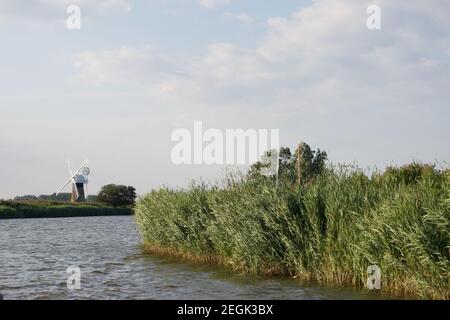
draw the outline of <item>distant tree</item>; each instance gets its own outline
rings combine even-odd
[[[88,195],[86,199],[86,201],[91,202],[97,202],[97,200],[98,196],[96,195]]]
[[[116,207],[129,206],[133,205],[135,202],[136,196],[135,187],[130,186],[110,184],[102,187],[97,197],[97,201],[102,203]]]
[[[289,147],[281,147],[278,154],[279,160],[279,176],[283,176],[282,180],[283,179],[293,173],[296,174],[293,171],[294,167],[291,164],[291,158],[292,156]],[[262,174],[261,173],[262,169],[265,168],[270,167],[271,163],[262,163],[261,161],[257,161],[257,162],[251,165],[247,174],[249,178],[261,178]],[[272,150],[267,150],[263,155],[270,157],[272,153]]]
[[[323,172],[325,167],[325,163],[327,159],[327,153],[318,149],[315,151],[306,143],[302,142],[293,155],[289,147],[281,147],[279,151],[279,178],[282,183],[292,184],[299,180],[302,185],[306,183]],[[261,168],[265,165],[258,161],[250,167],[248,174],[249,177],[256,177],[260,175]]]
[[[295,179],[295,157],[291,152],[291,151],[289,147],[281,147],[279,153],[279,177],[280,181],[285,181],[289,183],[291,183],[296,180]]]
[[[71,193],[60,193],[58,194],[54,193],[50,195],[40,195],[38,198],[38,200],[57,201],[66,202],[70,201],[71,197]]]
[[[25,195],[21,196],[18,196],[14,197],[13,201],[24,201],[37,200],[37,197],[34,195]]]
[[[295,155],[295,164],[296,176],[300,178],[300,183],[302,184],[306,183],[312,179],[316,177],[322,173],[325,167],[325,163],[328,157],[326,152],[319,149],[313,151],[310,146],[306,143],[302,141],[296,150]]]
[[[71,195],[70,193],[58,193],[60,194],[52,193],[54,194],[46,195],[41,195],[37,196],[33,195],[29,195],[17,196],[12,199],[15,201],[38,201],[36,200],[45,201],[53,201],[66,202],[70,201]]]
[[[249,178],[253,178],[260,177],[261,175],[261,170],[264,166],[262,162],[258,161],[257,162],[251,165],[249,170],[247,174]]]

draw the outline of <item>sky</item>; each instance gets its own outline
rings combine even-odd
[[[382,168],[414,161],[448,163],[450,158],[450,0],[394,0],[139,0],[30,0],[26,1],[2,0],[0,4],[0,199],[29,194],[49,194],[57,191],[69,177],[66,161],[70,158],[74,168],[88,158],[91,169],[89,193],[96,193],[102,185],[110,183],[134,185],[140,195],[160,186],[185,186],[193,179],[213,179],[223,172],[224,167],[217,165],[175,165],[171,159],[171,133],[178,128],[193,130],[194,120],[202,121],[205,128],[280,129],[280,144],[292,147],[304,140],[314,148],[326,150],[332,163],[354,163],[363,168]],[[81,29],[72,31],[67,28],[67,6],[77,4],[81,10]],[[366,24],[369,15],[366,11],[369,5],[378,5],[381,15],[381,29],[369,30]]]

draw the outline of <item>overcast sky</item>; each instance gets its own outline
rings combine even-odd
[[[282,145],[293,146],[301,140],[327,151],[332,162],[355,162],[363,168],[418,161],[450,161],[450,0],[339,0],[296,1],[292,0],[88,0],[1,0],[0,5],[0,199],[25,194],[48,194],[56,191],[68,177],[66,159],[70,157],[75,167],[88,157],[92,171],[89,189],[91,194],[109,182],[136,186],[140,194],[162,185],[184,185],[192,178],[217,176],[223,168],[217,166],[175,165],[171,163],[171,132],[178,128],[193,129],[193,120],[202,120],[205,128],[279,128]],[[81,30],[68,30],[66,9],[69,4],[79,4],[82,15]],[[381,7],[381,30],[368,30],[366,9],[371,3]]]

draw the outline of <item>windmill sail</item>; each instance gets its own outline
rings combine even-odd
[[[77,171],[73,171],[68,159],[68,164],[70,175],[70,177],[57,193],[58,195],[68,184],[72,183],[72,202],[81,201],[85,201],[85,189],[87,185],[88,179],[88,175],[90,174],[90,170],[87,166],[88,160],[83,163]]]

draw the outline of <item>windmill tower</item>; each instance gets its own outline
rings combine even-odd
[[[88,177],[90,173],[90,169],[87,166],[88,160],[85,161],[78,170],[74,172],[71,167],[69,159],[68,164],[70,173],[70,177],[60,190],[56,193],[59,194],[68,184],[72,183],[72,187],[71,202],[84,202],[86,199],[87,191]]]

